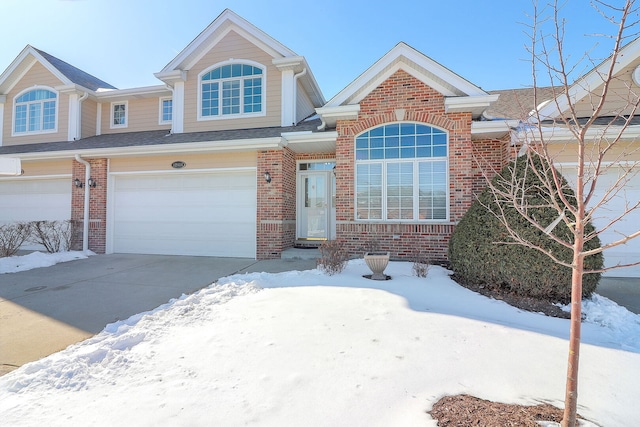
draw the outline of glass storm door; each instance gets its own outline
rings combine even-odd
[[[335,220],[335,211],[332,200],[335,186],[332,169],[330,170],[308,170],[300,171],[298,175],[298,203],[297,238],[303,240],[325,240],[335,236]]]

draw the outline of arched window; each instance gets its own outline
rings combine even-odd
[[[263,100],[264,74],[263,69],[252,65],[235,63],[217,67],[200,76],[200,118],[212,118],[220,116],[228,116],[261,113],[263,109]]]
[[[357,136],[355,140],[356,186],[356,220],[406,221],[442,221],[448,219],[448,135],[444,130],[418,123],[408,123],[404,122],[377,126]]]
[[[54,131],[56,128],[57,94],[51,90],[45,89],[34,89],[20,95],[15,99],[14,122],[14,133],[18,134],[23,133],[49,131]]]

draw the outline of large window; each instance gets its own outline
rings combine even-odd
[[[363,220],[416,221],[439,221],[448,220],[448,137],[445,131],[426,125],[415,123],[395,123],[376,127],[358,136],[355,141],[356,175],[356,219]]]
[[[216,68],[203,74],[200,79],[200,118],[213,118],[223,116],[228,116],[263,113],[263,94],[264,78],[263,69],[252,65],[244,64],[228,64]]]
[[[57,94],[51,90],[45,89],[33,89],[21,95],[15,99],[14,124],[14,133],[18,134],[23,133],[55,131],[56,129]]]

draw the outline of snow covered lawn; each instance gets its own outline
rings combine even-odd
[[[340,275],[328,276],[316,270],[275,274],[259,273],[230,276],[197,293],[169,303],[157,309],[111,325],[95,337],[0,377],[0,419],[5,426],[119,426],[436,426],[427,412],[442,395],[464,393],[507,403],[535,403],[542,401],[563,405],[569,321],[526,312],[468,291],[451,281],[446,270],[434,266],[426,279],[411,276],[411,263],[392,262],[385,272],[394,278],[380,283],[362,278],[369,271],[362,260],[354,260]],[[583,327],[579,406],[579,413],[603,426],[640,426],[637,400],[640,395],[640,317],[598,295],[584,306],[588,317]]]

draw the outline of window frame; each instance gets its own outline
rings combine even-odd
[[[158,124],[163,125],[172,124],[173,120],[173,100],[171,96],[167,96],[163,97],[159,97],[159,120]],[[164,102],[166,102],[167,101],[171,101],[171,119],[167,120],[164,119]]]
[[[128,101],[115,101],[110,103],[110,129],[116,129],[127,128],[129,123],[128,116],[129,109],[128,106]],[[115,114],[115,107],[119,105],[124,105],[124,124],[114,124]]]
[[[447,130],[428,123],[414,122],[388,122],[366,129],[355,136],[353,140],[354,166],[353,172],[354,180],[354,211],[353,216],[355,221],[370,223],[434,223],[441,224],[450,222],[450,211],[451,207],[450,194],[450,164],[449,160],[450,148],[450,136]],[[393,124],[410,124],[426,126],[446,134],[446,156],[426,157],[413,157],[405,158],[401,157],[386,159],[357,159],[357,139],[367,132]],[[445,207],[446,211],[444,218],[433,219],[429,218],[420,219],[420,165],[424,163],[440,164],[444,165],[445,177],[444,187]],[[388,203],[389,175],[388,168],[390,164],[398,165],[407,164],[412,164],[412,219],[394,218],[389,219],[389,210]],[[381,218],[359,218],[358,199],[358,165],[379,165],[380,181],[380,200]],[[397,210],[401,212],[401,205]],[[430,176],[434,176],[433,172]]]
[[[11,131],[11,136],[27,136],[44,134],[57,133],[58,131],[58,126],[60,95],[58,91],[48,86],[37,85],[24,89],[14,96],[13,101]],[[31,131],[29,129],[29,118],[30,110],[27,106],[26,131],[16,131],[16,109],[18,105],[17,99],[18,99],[28,93],[37,90],[45,90],[54,94],[55,94],[54,121],[53,119],[54,125],[52,129],[43,129],[44,125],[44,102],[51,102],[52,98],[37,101],[21,102],[20,105],[32,105],[37,103],[41,105],[40,112],[40,129]]]
[[[205,69],[198,74],[197,85],[197,121],[218,120],[233,119],[266,116],[266,97],[267,75],[267,67],[255,61],[244,59],[234,59],[220,62],[219,62]],[[261,107],[259,112],[254,112],[244,113],[244,96],[243,92],[244,88],[244,83],[240,88],[240,112],[235,114],[224,114],[221,112],[216,115],[202,115],[202,103],[203,99],[202,88],[203,84],[202,77],[212,71],[226,65],[247,65],[262,69],[261,80]],[[252,78],[259,78],[254,76],[254,77],[247,76],[243,77],[218,79],[219,82],[230,82],[236,80],[242,80]],[[218,90],[222,92],[222,86]]]

